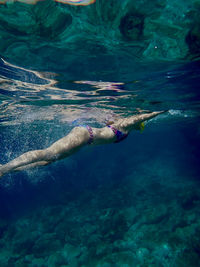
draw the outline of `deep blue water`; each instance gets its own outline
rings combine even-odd
[[[147,261],[146,265],[142,260],[138,266],[150,266],[150,262],[156,266],[197,266],[200,256],[199,239],[200,169],[199,165],[200,151],[200,62],[139,62],[133,57],[122,54],[106,55],[97,53],[96,59],[89,56],[76,60],[66,69],[35,69],[12,65],[3,58],[0,63],[0,163],[3,164],[29,150],[44,148],[65,135],[77,124],[87,124],[97,127],[103,127],[106,121],[121,116],[129,116],[141,110],[170,110],[165,114],[148,122],[143,133],[133,131],[128,138],[121,143],[96,147],[88,146],[72,156],[49,166],[5,176],[0,183],[0,217],[9,224],[1,229],[0,234],[3,241],[11,242],[15,252],[13,258],[7,266],[13,266],[19,259],[23,261],[27,255],[32,255],[45,261],[52,255],[52,248],[46,251],[41,248],[36,250],[33,243],[27,252],[22,243],[13,245],[15,234],[21,235],[19,224],[20,220],[27,220],[32,227],[28,231],[39,231],[39,225],[48,225],[46,230],[40,230],[41,236],[54,233],[61,244],[54,251],[60,251],[67,243],[77,246],[80,242],[89,252],[75,265],[68,263],[64,266],[96,266],[88,259],[107,260],[115,253],[133,251],[135,261],[139,261],[138,251],[142,248]],[[64,235],[65,231],[51,223],[59,217],[69,230],[68,239],[63,240],[59,236],[60,230]],[[112,249],[98,253],[94,251],[95,243]],[[130,228],[134,236],[139,235],[130,246],[127,235],[131,235]],[[127,245],[127,251],[114,243],[124,240]],[[61,215],[66,208],[69,212],[68,217],[63,219]],[[127,216],[127,209],[135,209],[132,213]],[[118,264],[108,266],[122,266],[121,257]],[[89,229],[83,233],[79,233],[84,227]],[[22,266],[43,266],[42,264],[34,265],[21,265]],[[89,236],[95,240],[89,242]],[[63,266],[61,263],[55,266]]]

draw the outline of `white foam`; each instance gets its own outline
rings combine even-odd
[[[197,116],[196,112],[195,112],[191,110],[182,111],[180,110],[175,110],[171,109],[170,111],[169,109],[169,114],[172,116],[176,117],[189,118]]]
[[[184,111],[176,110],[171,109],[170,111],[169,109],[169,114],[175,116],[181,116],[182,117],[184,115],[183,112]]]

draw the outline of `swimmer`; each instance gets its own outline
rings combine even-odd
[[[62,138],[57,141],[47,148],[42,150],[36,150],[27,152],[18,157],[4,165],[0,165],[0,177],[10,172],[21,171],[40,166],[44,166],[61,159],[68,157],[76,152],[84,146],[89,145],[97,145],[113,143],[117,143],[125,139],[132,130],[136,130],[144,128],[143,122],[153,118],[167,111],[160,111],[158,112],[154,112],[135,115],[131,116],[127,118],[122,118],[115,122],[108,123],[106,127],[100,128],[93,128],[87,125],[74,127],[69,134]]]

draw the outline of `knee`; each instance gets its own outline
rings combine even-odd
[[[59,156],[59,152],[58,151],[57,152],[55,148],[51,147],[50,147],[46,149],[41,151],[42,155],[41,161],[42,160],[48,162],[56,161],[57,160]]]
[[[30,153],[32,153],[32,157],[36,159],[37,161],[41,161],[46,160],[49,154],[48,150],[46,149],[42,150],[35,150]],[[28,153],[27,154],[28,156]],[[26,157],[26,154],[25,155]]]

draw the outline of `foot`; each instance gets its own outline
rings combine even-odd
[[[0,170],[0,176],[1,178],[4,174],[4,173]],[[0,164],[0,168],[1,169],[1,165],[2,166],[4,165]]]

